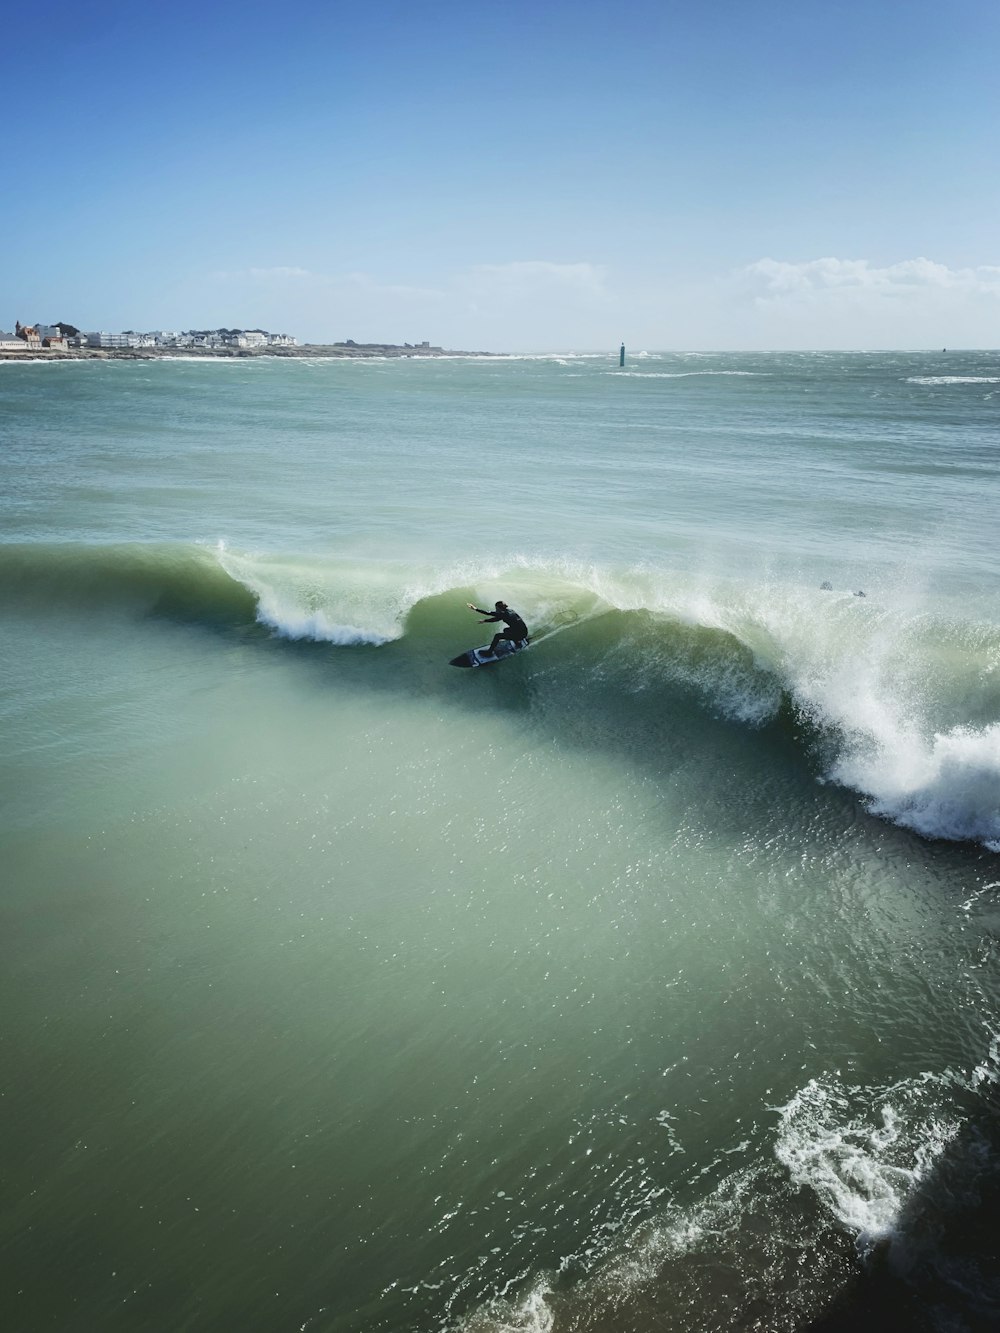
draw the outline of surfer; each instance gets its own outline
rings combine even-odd
[[[506,627],[495,634],[488,650],[490,654],[494,654],[498,645],[501,640],[508,640],[516,645],[526,644],[530,642],[527,626],[519,614],[510,608],[502,601],[497,600],[494,612],[485,611],[471,603],[467,604],[469,608],[485,618],[479,623],[503,621]]]

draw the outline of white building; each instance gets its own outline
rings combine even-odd
[[[85,334],[88,346],[109,350],[122,349],[128,346],[125,335],[121,333],[112,333],[100,331],[93,331]]]
[[[27,350],[27,343],[13,333],[0,331],[0,351],[11,351],[22,352]]]
[[[226,345],[240,348],[253,349],[268,345],[269,334],[259,330],[236,330],[228,331],[222,335],[223,340]]]
[[[165,349],[172,348],[217,350],[229,347],[256,349],[268,347],[292,347],[298,345],[295,338],[286,334],[272,334],[260,329],[252,330],[208,330],[179,332],[162,330],[144,333],[139,333],[131,330],[119,333],[100,331],[82,333],[70,341],[72,346],[100,348],[108,350],[131,349]],[[20,340],[16,350],[24,350],[25,343],[19,327]],[[53,326],[51,336],[58,336],[58,329]],[[50,333],[47,325],[43,333]]]

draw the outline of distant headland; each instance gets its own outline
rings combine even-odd
[[[261,356],[351,358],[474,356],[490,357],[503,354],[478,351],[448,350],[425,341],[416,344],[358,343],[351,339],[329,344],[300,344],[293,335],[272,333],[261,329],[248,330],[232,328],[178,332],[162,331],[139,333],[130,330],[118,333],[99,331],[85,332],[68,323],[23,325],[17,320],[14,333],[0,332],[0,359],[12,360],[28,356],[39,356],[45,359],[154,359],[160,357],[257,357]]]

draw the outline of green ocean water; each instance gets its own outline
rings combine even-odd
[[[996,535],[1000,353],[643,355],[490,360],[0,364],[0,713],[3,870],[0,898],[0,1310],[9,1329],[109,1330],[765,1330],[860,1326],[887,1307],[915,1329],[982,1329],[1000,1320],[991,1209],[997,1198],[1000,873],[1000,558]],[[465,603],[515,605],[533,630],[531,650],[494,668],[456,672],[447,661],[487,636]]]

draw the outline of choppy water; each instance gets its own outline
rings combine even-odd
[[[416,362],[251,361],[0,365],[0,715],[4,825],[0,994],[3,1310],[9,1327],[101,1330],[794,1330],[905,1315],[913,1328],[987,1329],[1000,1317],[991,1217],[997,1197],[1000,874],[1000,560],[996,532],[1000,353],[709,356],[576,357]],[[494,669],[456,673],[447,659],[485,637],[465,602],[514,604],[535,634],[531,651]]]

